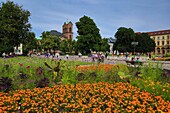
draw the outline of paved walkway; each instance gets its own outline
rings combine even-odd
[[[126,64],[126,58],[122,56],[120,57],[118,57],[114,56],[116,57],[110,56],[108,58],[104,60],[104,63],[107,64],[120,64],[120,63],[122,64]],[[155,64],[160,63],[162,64],[162,68],[165,69],[170,69],[170,61],[156,61],[148,60],[148,58],[146,57],[140,57],[140,61],[144,62],[144,64],[147,64],[149,62],[154,62]],[[75,61],[81,61],[88,62],[92,62],[92,58],[87,56],[83,56],[79,58],[78,56],[69,56],[69,58],[68,59],[64,56],[60,56],[59,59],[61,59]],[[95,59],[95,62],[97,62],[97,59]],[[129,61],[131,58],[128,58]],[[41,57],[45,57],[43,56],[45,55],[41,56]]]

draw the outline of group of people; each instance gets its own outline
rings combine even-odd
[[[92,59],[92,63],[93,61],[94,63],[96,58],[98,63],[103,62],[104,62],[104,55],[100,52],[99,54],[99,52],[96,54],[92,53],[91,55]],[[105,57],[106,58],[107,58],[106,54]]]
[[[56,58],[55,57],[58,59],[60,55],[60,54],[56,52],[57,53],[53,53],[47,52],[45,54],[46,59],[47,57],[48,59],[51,55],[52,58]]]
[[[132,57],[131,60],[133,62],[140,62],[140,61],[139,57],[137,57],[136,61],[134,57]]]
[[[15,55],[17,54],[10,52],[9,54],[4,52],[3,55],[2,53],[3,58],[8,58],[17,56]]]

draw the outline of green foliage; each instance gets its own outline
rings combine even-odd
[[[59,47],[61,51],[65,53],[66,51],[67,53],[69,49],[68,46],[68,41],[67,40],[63,40],[63,42],[62,40]]]
[[[133,51],[133,48],[131,44],[132,41],[135,41],[135,34],[133,30],[133,29],[130,28],[120,27],[116,33],[115,35],[116,41],[113,48],[115,49],[113,50],[117,50],[121,52],[129,52]]]
[[[45,50],[54,49],[59,49],[60,44],[60,40],[61,40],[58,35],[51,35],[50,32],[43,32],[41,38],[42,36],[41,44],[41,48],[44,48]]]
[[[58,35],[54,35],[47,31],[48,32],[43,32],[41,38],[42,36],[42,40],[40,41],[41,47],[42,48],[46,50],[51,50],[49,49],[57,50],[55,49],[60,50],[65,53],[65,52],[69,52],[71,53],[74,49],[75,45],[75,41],[74,41],[71,39],[65,40],[67,39],[62,40]]]
[[[103,38],[100,43],[99,48],[100,46],[99,50],[103,52],[109,51],[110,49],[109,50],[110,47],[108,43],[108,39],[107,38]]]
[[[77,78],[76,80],[78,73],[75,69],[71,68],[67,68],[67,70],[63,73],[62,78],[61,80],[63,84],[74,84],[78,83]],[[75,67],[74,65],[73,67]]]
[[[142,77],[145,79],[154,81],[154,82],[158,81],[161,77],[162,71],[163,73],[162,69],[162,65],[159,63],[154,64],[150,62],[151,63],[147,63],[149,64],[144,66],[146,67],[141,68]]]
[[[128,28],[120,27],[116,33],[115,35],[116,39],[116,41],[113,48],[115,50],[117,50],[121,52],[130,52],[134,51],[134,45],[132,45],[132,42],[138,42],[138,45],[135,46],[135,51],[140,52],[151,52],[155,50],[155,46],[156,46],[155,42],[150,37],[147,33],[135,34],[133,30],[134,29]]]
[[[39,40],[35,38],[35,34],[33,33],[31,33],[30,36],[31,40],[27,43],[23,45],[23,51],[29,52],[27,51],[35,49],[37,50],[41,48],[40,45],[40,41]]]
[[[65,75],[69,77],[69,80],[64,83],[69,83],[73,84],[77,83],[76,76],[77,76],[76,71],[73,71],[73,68],[69,68],[71,67],[75,67],[76,65],[80,65],[91,64],[93,63],[83,62],[75,61],[77,62],[66,61],[68,62],[61,60],[63,61],[58,60],[56,61],[49,59],[40,58],[34,57],[15,57],[17,58],[12,58],[6,59],[0,58],[0,64],[2,64],[0,67],[0,78],[3,77],[7,77],[12,79],[12,83],[13,87],[14,90],[19,89],[31,89],[39,86],[40,87],[44,87],[47,85],[40,85],[43,83],[48,83],[48,86],[52,86],[61,81],[63,75],[63,81],[65,76]],[[48,78],[49,79],[49,83],[44,80],[44,78]],[[59,67],[60,68],[57,68],[58,64],[59,61],[61,63]],[[49,66],[49,67],[44,64],[45,61]]]
[[[78,22],[76,22],[76,26],[78,29],[78,31],[77,31],[80,36],[82,35],[83,36],[87,35],[91,35],[95,38],[96,37],[101,38],[100,33],[99,35],[99,30],[94,22],[90,17],[84,16],[78,20],[80,21]]]
[[[75,38],[77,38],[76,49],[78,51],[79,51],[84,54],[88,54],[92,51],[105,51],[109,49],[109,46],[107,42],[108,42],[107,39],[101,39],[101,35],[99,34],[99,30],[94,22],[90,17],[84,16],[81,18],[80,18],[79,22],[76,22],[76,25],[78,29],[78,34],[80,35]]]
[[[145,52],[151,52],[155,50],[156,43],[155,45],[154,39],[153,41],[147,33],[142,33],[140,34],[136,34],[136,36],[135,37],[137,42],[139,42],[137,46],[136,47],[136,51],[141,52],[141,53],[143,52],[147,53]]]
[[[167,53],[163,56],[166,57],[170,57],[170,51],[169,53]]]
[[[3,45],[4,47],[1,51],[9,51],[6,47],[12,47],[17,46],[21,43],[24,44],[30,41],[31,40],[30,35],[31,23],[30,25],[29,20],[30,12],[27,10],[22,9],[22,7],[17,4],[13,4],[15,3],[11,1],[7,1],[5,4],[3,1],[0,7],[0,41],[0,45]]]

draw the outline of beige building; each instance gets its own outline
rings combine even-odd
[[[150,36],[150,38],[154,40],[156,45],[154,53],[157,54],[165,54],[170,52],[170,30],[161,30],[159,31],[147,32]]]

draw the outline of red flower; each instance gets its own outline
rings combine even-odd
[[[20,63],[20,66],[22,66],[24,65]]]
[[[30,66],[25,67],[28,68],[30,68]]]

